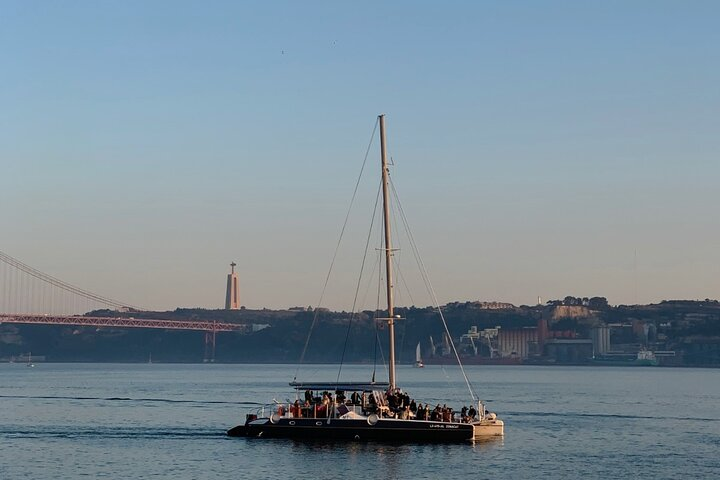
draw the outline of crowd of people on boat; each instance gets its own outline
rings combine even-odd
[[[360,412],[366,416],[373,414],[383,417],[413,420],[411,419],[441,422],[458,422],[469,423],[477,420],[478,411],[472,406],[468,407],[463,406],[459,413],[444,404],[437,404],[434,408],[429,404],[418,403],[407,394],[400,389],[383,392],[376,391],[370,392],[353,392],[348,399],[344,391],[324,391],[316,395],[312,390],[306,390],[304,394],[304,402],[298,399],[289,408],[289,413],[295,418],[321,418],[331,416],[334,411],[343,414],[349,411],[348,407],[360,407]],[[278,413],[285,414],[284,410],[278,409]]]

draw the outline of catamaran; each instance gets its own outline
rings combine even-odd
[[[389,337],[388,382],[370,382],[290,382],[296,393],[295,402],[269,404],[246,415],[245,423],[229,429],[226,434],[231,436],[370,441],[423,442],[457,442],[470,441],[504,435],[504,422],[488,411],[472,390],[467,376],[460,366],[472,397],[469,408],[464,408],[459,412],[437,406],[432,411],[426,403],[424,408],[399,387],[396,377],[395,322],[401,317],[395,313],[393,283],[393,267],[390,217],[389,172],[387,159],[384,114],[378,117],[380,129],[380,139],[384,236],[385,290],[387,302],[386,318],[378,319],[387,323]],[[418,343],[416,366],[422,365]]]

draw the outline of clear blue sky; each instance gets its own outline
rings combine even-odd
[[[720,228],[718,211],[720,79],[720,2],[656,1],[351,2],[9,1],[0,4],[0,249],[47,273],[99,293],[149,307],[222,306],[227,265],[235,259],[241,276],[241,303],[253,308],[316,304],[376,115],[386,112],[395,181],[441,302],[489,299],[524,304],[571,295],[606,295],[612,303],[652,302],[670,298],[719,298]],[[353,262],[339,264],[327,306],[349,310],[359,261],[356,253]]]

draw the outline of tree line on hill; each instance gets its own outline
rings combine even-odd
[[[126,316],[183,320],[208,320],[253,324],[263,327],[249,333],[221,332],[216,336],[215,362],[258,362],[295,363],[302,357],[307,363],[384,362],[387,356],[387,328],[374,318],[385,316],[380,312],[367,311],[353,314],[346,312],[295,310],[209,310],[196,308],[162,312],[126,312]],[[712,360],[720,349],[720,305],[716,300],[694,301],[667,301],[651,305],[611,306],[605,297],[567,297],[562,300],[552,300],[545,305],[491,308],[481,302],[455,302],[442,307],[452,337],[456,339],[474,327],[479,330],[490,328],[514,329],[537,326],[540,319],[549,318],[549,329],[577,332],[579,336],[588,335],[591,328],[601,325],[644,322],[666,337],[668,346],[680,349],[702,344],[699,354]],[[31,351],[52,361],[93,361],[144,362],[151,356],[154,362],[198,362],[207,357],[204,332],[38,325],[5,325],[0,326],[0,358],[7,359]],[[427,352],[431,336],[436,345],[442,342],[444,328],[433,308],[412,306],[395,310],[403,318],[396,323],[397,361],[412,363],[417,343]],[[553,314],[559,307],[570,307],[584,314],[556,319]],[[120,315],[113,311],[95,311],[91,315]]]

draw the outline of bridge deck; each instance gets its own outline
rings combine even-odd
[[[36,314],[0,314],[0,323],[37,324],[86,326],[131,328],[148,328],[182,330],[192,330],[210,332],[219,332],[236,331],[247,332],[251,327],[250,325],[221,322],[171,320],[118,317],[101,317],[67,316]]]

